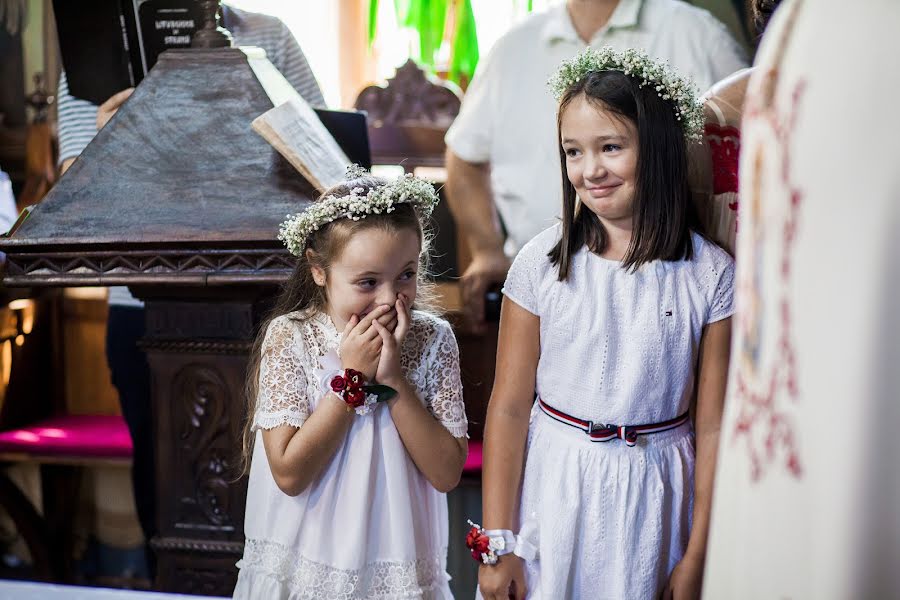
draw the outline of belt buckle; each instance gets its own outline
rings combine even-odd
[[[599,423],[595,423],[592,421],[588,421],[588,433],[591,434],[599,432],[613,430],[617,429],[617,426],[609,424]]]

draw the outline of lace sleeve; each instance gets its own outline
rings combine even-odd
[[[445,321],[439,321],[432,345],[428,352],[429,360],[427,365],[428,373],[426,385],[426,403],[432,415],[455,437],[466,437],[468,427],[462,393],[462,386],[460,374],[459,353],[457,342],[450,326]]]
[[[307,394],[307,380],[304,357],[305,347],[301,333],[295,323],[287,317],[283,316],[273,320],[269,325],[261,350],[262,357],[260,366],[258,392],[253,428],[269,429],[282,425],[301,426],[308,417],[310,412]]]

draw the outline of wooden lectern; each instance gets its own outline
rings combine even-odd
[[[20,227],[0,243],[5,259],[5,286],[83,286],[126,285],[146,303],[147,334],[143,342],[151,366],[157,473],[158,537],[150,542],[158,555],[157,587],[163,591],[230,596],[237,575],[235,564],[242,554],[246,477],[235,481],[240,429],[245,412],[244,379],[249,349],[259,322],[278,285],[290,274],[294,261],[275,236],[285,215],[302,209],[314,195],[310,187],[250,126],[250,122],[273,106],[240,49],[222,48],[167,51],[128,101]]]

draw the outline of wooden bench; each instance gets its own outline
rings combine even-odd
[[[37,577],[45,581],[63,582],[73,580],[70,559],[72,547],[71,524],[76,511],[81,468],[108,466],[130,467],[132,452],[131,440],[124,419],[120,416],[63,415],[44,420],[28,426],[0,432],[0,465],[30,463],[39,465],[41,470],[43,507],[41,513],[4,470],[0,470],[0,506],[5,508],[29,550]]]
[[[10,350],[0,353],[0,369],[5,370],[8,384],[0,388],[0,509],[7,512],[31,556],[35,577],[45,581],[72,582],[74,574],[71,563],[74,541],[72,524],[79,508],[79,493],[85,470],[112,467],[127,469],[131,467],[132,445],[124,418],[115,414],[118,404],[116,394],[110,383],[103,350],[106,316],[105,292],[85,289],[69,293],[58,290],[43,290],[32,297],[6,298],[0,305],[0,343]],[[29,464],[39,470],[41,487],[19,486],[9,474],[9,467]]]

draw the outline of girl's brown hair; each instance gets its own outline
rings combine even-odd
[[[604,251],[608,242],[608,236],[599,218],[591,211],[585,208],[576,213],[577,192],[567,176],[566,154],[561,143],[561,128],[562,116],[569,104],[582,95],[599,110],[606,110],[633,123],[637,131],[638,153],[633,209],[633,227],[631,243],[622,262],[623,268],[634,270],[649,261],[690,259],[692,255],[691,230],[700,232],[700,223],[690,196],[687,171],[687,148],[683,129],[670,102],[662,99],[652,85],[640,86],[636,79],[615,71],[591,72],[567,89],[560,100],[557,120],[558,142],[562,179],[562,237],[548,254],[553,264],[558,267],[558,280],[566,281],[573,256],[584,246],[598,255]]]
[[[324,288],[316,284],[312,275],[312,267],[321,268],[328,275],[331,264],[339,258],[348,241],[359,231],[375,228],[390,232],[406,229],[413,230],[419,235],[421,243],[420,260],[417,276],[417,290],[413,309],[436,313],[433,283],[427,278],[430,258],[431,232],[427,227],[423,227],[418,213],[412,204],[398,204],[391,213],[371,214],[359,220],[344,218],[327,224],[311,234],[307,240],[306,251],[298,258],[293,273],[283,286],[273,308],[261,324],[252,348],[245,385],[246,407],[246,421],[243,426],[242,445],[239,463],[242,475],[249,470],[255,436],[252,427],[255,415],[262,347],[269,324],[276,318],[293,312],[297,321],[307,319],[326,308],[327,300]],[[324,192],[319,199],[349,195],[352,190],[362,188],[364,194],[387,183],[382,177],[364,176],[335,185]]]

